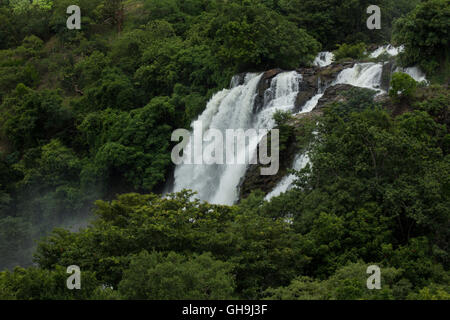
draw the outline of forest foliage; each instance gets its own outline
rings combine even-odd
[[[450,183],[449,89],[440,85],[409,90],[408,79],[398,79],[392,102],[409,111],[397,117],[373,101],[373,92],[353,93],[349,102],[333,105],[318,122],[318,141],[311,152],[311,166],[298,174],[298,187],[266,203],[258,191],[236,206],[220,206],[192,201],[189,190],[163,199],[159,195],[172,170],[170,132],[189,125],[202,111],[212,94],[228,86],[232,75],[240,72],[261,71],[277,67],[288,70],[310,65],[319,50],[336,50],[345,58],[361,58],[368,44],[385,44],[392,39],[406,47],[400,61],[406,66],[418,64],[428,72],[439,70],[448,70],[448,0],[409,1],[265,0],[59,0],[14,0],[0,2],[0,270],[0,295],[0,299],[211,299],[234,298],[364,299],[449,298],[448,254]],[[383,267],[386,286],[380,291],[365,291],[364,266],[375,263]],[[63,286],[67,277],[65,268],[74,263],[83,269],[83,290],[68,292]],[[374,3],[382,8],[383,29],[368,31],[366,7]],[[82,8],[82,30],[66,29],[66,7],[75,4]],[[34,267],[29,265],[37,242],[44,234],[49,236],[36,247]]]

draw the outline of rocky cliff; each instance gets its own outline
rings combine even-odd
[[[324,108],[328,105],[337,102],[345,102],[347,98],[343,93],[355,87],[347,84],[339,84],[327,88],[316,106],[312,112],[295,114],[288,124],[294,128],[294,134],[289,139],[282,155],[280,153],[280,169],[276,175],[268,176],[264,176],[260,175],[260,165],[250,165],[240,184],[240,199],[246,198],[252,191],[258,189],[262,191],[266,194],[270,192],[281,180],[288,172],[289,168],[291,168],[296,154],[300,152],[307,147],[312,138],[310,122],[316,117],[321,116]],[[332,75],[339,73],[342,69],[334,67],[326,69],[324,77],[322,73],[324,70],[315,69],[319,72],[312,72],[304,77],[303,82],[305,86],[311,86],[310,100],[316,94],[319,89],[319,77],[330,83],[332,82]],[[302,98],[297,97],[297,101],[305,97],[302,89],[299,94]]]

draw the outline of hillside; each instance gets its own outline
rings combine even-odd
[[[165,0],[18,0],[0,2],[0,299],[450,299],[449,247],[450,197],[450,73],[449,46],[450,0],[377,0],[373,1],[333,0]],[[176,143],[171,137],[175,129],[191,129],[197,121],[212,129],[260,129],[279,130],[280,167],[275,175],[260,175],[262,164],[220,166],[175,164],[170,155]],[[67,291],[63,284],[69,264],[83,269],[83,290]],[[366,290],[366,267],[374,264],[382,267],[383,290]],[[367,8],[371,3],[382,7],[381,30],[367,29]],[[70,4],[81,7],[81,29],[69,30],[66,24]],[[258,139],[251,150],[255,155],[262,147]]]

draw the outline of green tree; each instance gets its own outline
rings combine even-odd
[[[411,100],[415,92],[417,86],[417,82],[410,76],[405,73],[397,72],[392,75],[391,88],[389,92],[389,96],[395,100],[393,101],[400,102],[400,100],[407,101]]]
[[[359,43],[354,45],[350,45],[346,44],[338,45],[338,49],[334,52],[335,57],[334,57],[336,61],[339,61],[343,59],[360,59],[364,57],[366,51],[366,47],[364,43]]]
[[[234,281],[231,272],[231,265],[214,259],[211,254],[194,255],[188,258],[178,254],[171,252],[166,256],[160,253],[154,252],[150,254],[144,251],[139,254],[131,258],[130,265],[128,269],[124,271],[124,275],[122,280],[119,285],[119,291],[123,298],[130,299],[171,300],[183,299],[204,300],[231,299],[234,294]]]
[[[411,65],[418,64],[427,74],[433,74],[439,67],[444,68],[445,64],[449,64],[448,50],[449,42],[448,31],[450,27],[450,4],[449,0],[429,0],[421,2],[410,14],[396,21],[393,39],[399,45],[405,45],[405,50],[400,55],[401,62],[405,65]]]

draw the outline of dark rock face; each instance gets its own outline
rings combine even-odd
[[[348,84],[338,84],[327,88],[323,96],[319,101],[315,109],[321,111],[326,105],[331,104],[337,102],[346,102],[347,99],[342,93],[356,87]]]
[[[258,112],[264,105],[264,98],[266,90],[270,88],[272,79],[278,74],[283,72],[283,70],[278,68],[276,69],[272,69],[267,71],[263,74],[257,87],[257,96],[256,96],[253,110],[254,112]]]
[[[295,102],[294,112],[299,112],[304,105],[317,93],[320,88],[320,79],[317,73],[321,68],[304,68],[295,70],[303,76],[302,80],[299,86],[300,89]]]
[[[329,104],[336,102],[344,102],[348,99],[341,93],[356,87],[346,84],[339,84],[330,87],[326,89],[323,96],[318,102],[317,106],[311,112],[307,113],[303,113],[295,115],[292,122],[290,125],[297,127],[300,120],[304,118],[311,118],[317,116],[321,116],[323,113],[323,108]]]
[[[283,151],[282,156],[280,153],[280,170],[276,175],[270,176],[264,176],[260,175],[260,171],[261,165],[250,165],[247,170],[245,175],[240,183],[240,199],[244,199],[254,190],[258,189],[267,194],[275,188],[275,187],[287,173],[292,166],[295,156],[299,151],[299,147],[296,142],[296,138],[289,140],[287,149]],[[323,97],[319,101],[317,106],[312,112],[295,115],[290,125],[298,129],[302,124],[302,119],[306,118],[310,118],[321,115],[323,108],[329,104],[336,102],[344,102],[348,99],[342,93],[356,87],[346,84],[337,84],[339,85],[332,86],[325,90]]]
[[[338,64],[333,64],[329,66],[321,68],[318,67],[297,69],[297,71],[303,75],[303,79],[300,85],[300,91],[296,99],[295,105],[294,112],[299,112],[306,103],[308,101],[315,95],[318,93],[323,92],[324,88],[328,87],[336,78],[339,73],[344,69],[353,67],[356,62],[345,62]]]
[[[266,194],[273,190],[276,186],[287,173],[287,170],[292,167],[297,150],[298,149],[295,142],[295,138],[290,140],[287,150],[285,150],[279,156],[280,165],[278,173],[275,175],[270,175],[264,176],[260,174],[260,170],[263,166],[259,164],[251,165],[248,168],[245,175],[241,180],[239,186],[239,199],[243,199],[249,196],[251,192],[258,189],[262,191]]]
[[[389,91],[392,74],[395,69],[396,65],[394,61],[390,59],[390,61],[384,63],[383,66],[382,70],[381,83],[380,88],[385,91],[387,92]]]
[[[234,76],[233,77],[230,84],[230,88],[237,86],[242,85],[244,84],[245,80],[246,73],[244,72],[245,73],[241,73]]]

